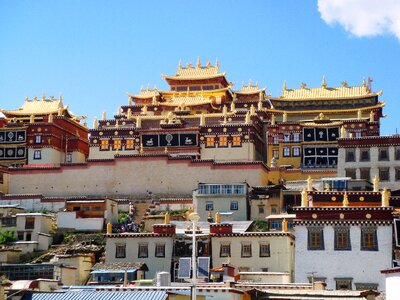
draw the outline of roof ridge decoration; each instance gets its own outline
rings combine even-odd
[[[189,62],[186,65],[186,67],[182,66],[181,60],[179,61],[178,68],[176,74],[172,76],[162,75],[162,77],[167,78],[165,77],[178,79],[181,78],[187,78],[191,79],[211,77],[225,76],[227,73],[222,73],[218,70],[220,66],[217,58],[215,64],[213,67],[209,61],[203,66],[201,65],[200,56],[197,60],[196,66]]]

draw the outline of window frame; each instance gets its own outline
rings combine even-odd
[[[282,148],[283,152],[282,150],[283,157],[290,157],[291,155],[290,147],[284,147]]]
[[[41,154],[41,150],[34,150],[33,159],[36,160],[40,160],[42,158]]]
[[[122,139],[113,139],[113,150],[121,150],[122,148]]]
[[[155,257],[165,257],[165,243],[156,243],[155,248]]]
[[[126,258],[126,244],[124,243],[122,244],[115,244],[116,248],[115,249],[115,258]]]
[[[209,200],[207,200],[205,204],[205,210],[208,211],[213,211],[214,208],[213,201]]]
[[[308,250],[310,251],[314,251],[325,250],[324,243],[324,228],[322,227],[308,227]]]
[[[231,142],[232,147],[241,147],[242,145],[241,136],[239,135],[233,135],[232,138],[232,144]]]
[[[215,146],[215,136],[206,136],[205,141],[206,139],[205,143],[205,147],[208,148],[214,148]]]
[[[226,135],[222,135],[218,136],[218,147],[220,148],[224,148],[228,147],[228,136]]]
[[[148,258],[148,243],[139,243],[138,246],[138,258]],[[142,251],[143,250],[145,251]]]
[[[108,139],[101,139],[100,142],[100,151],[108,151],[109,149],[110,144]]]
[[[340,227],[335,227],[334,230],[334,250],[337,251],[351,251],[352,249],[351,244],[351,240],[350,229],[351,228],[342,226]]]
[[[379,167],[378,169],[379,177],[380,181],[390,181],[390,168],[388,167]],[[386,175],[388,176],[385,176]]]
[[[259,249],[259,257],[271,257],[270,244],[268,243],[262,242],[261,244],[260,242]]]
[[[363,251],[379,251],[378,239],[377,234],[377,228],[374,226],[366,226],[360,228],[360,236],[361,240],[360,245],[360,250]]]
[[[370,162],[370,149],[368,148],[360,148],[359,161],[362,162]],[[364,158],[364,154],[366,154],[365,156]]]
[[[35,135],[35,144],[42,144],[42,135]]]
[[[239,204],[237,200],[231,200],[230,205],[230,210],[239,210]]]
[[[231,244],[229,243],[221,243],[220,246],[220,257],[230,257],[231,255]]]
[[[355,162],[356,160],[356,156],[355,151],[356,153],[355,149],[351,148],[350,149],[346,149],[345,154],[345,162]]]
[[[297,147],[292,147],[292,156],[295,157],[299,157],[301,156],[300,147],[299,147],[295,146]],[[298,153],[295,153],[296,152]]]
[[[389,157],[390,153],[389,155],[389,149],[386,147],[382,147],[384,148],[378,148],[378,161],[389,161],[390,158]],[[385,155],[382,154],[386,153],[385,154]]]
[[[251,242],[243,242],[241,245],[241,257],[244,258],[251,258],[252,256],[252,246]]]
[[[134,150],[135,148],[135,139],[126,139],[125,142],[125,149],[130,150]]]

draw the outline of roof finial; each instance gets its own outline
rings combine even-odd
[[[288,90],[287,89],[286,79],[283,84],[283,86],[282,90],[284,91]]]
[[[147,87],[147,91],[151,90],[150,89],[150,84],[148,83]]]
[[[365,78],[363,78],[362,85],[364,87],[366,87],[366,82]]]
[[[348,207],[349,205],[349,203],[347,191],[346,190],[343,196],[343,200],[342,205],[344,207]]]
[[[253,80],[249,79],[249,85],[247,86],[251,87],[252,85],[252,81]]]
[[[25,101],[29,101],[29,99],[27,95],[25,98]]]
[[[196,66],[198,68],[202,67],[201,66],[200,57],[199,55]]]
[[[45,91],[43,91],[42,96],[42,100],[45,100],[46,98]]]
[[[208,69],[211,65],[211,64],[209,60],[208,59],[206,66]]]
[[[179,58],[178,69],[181,69],[182,67],[182,60],[180,59]]]
[[[324,74],[323,77],[321,86],[324,88],[328,87],[327,86],[326,80],[326,76]]]
[[[216,67],[218,69],[219,69],[219,65],[218,58],[216,58],[215,68]]]

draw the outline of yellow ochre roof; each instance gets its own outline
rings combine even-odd
[[[278,99],[298,100],[299,99],[328,99],[359,98],[365,96],[381,95],[382,91],[376,93],[372,93],[367,85],[357,86],[348,86],[345,84],[340,87],[327,87],[309,88],[303,83],[301,88],[297,89],[288,89],[284,86],[282,94]]]
[[[248,85],[242,84],[242,89],[239,91],[234,91],[235,94],[253,94],[261,92],[265,92],[266,88],[260,89],[258,83],[258,82],[254,85],[251,84],[251,80]]]
[[[219,73],[219,64],[217,59],[215,66],[211,66],[209,62],[207,62],[206,66],[201,66],[199,58],[196,66],[192,66],[189,62],[186,67],[182,67],[181,63],[179,63],[178,70],[176,74],[172,76],[162,75],[163,78],[174,79],[178,80],[181,79],[202,79],[219,77],[227,75],[225,73]]]
[[[135,94],[125,93],[130,97],[146,99],[151,98],[155,96],[159,96],[160,94],[160,93],[156,88],[152,90],[150,89],[141,89],[139,94],[133,95]]]
[[[20,115],[45,114],[57,113],[59,108],[65,109],[62,103],[62,98],[59,99],[50,99],[32,100],[26,99],[25,103],[19,109],[15,110],[1,110],[5,114]]]
[[[175,96],[165,102],[159,103],[165,106],[182,106],[180,105],[187,106],[193,106],[198,105],[207,104],[211,103],[211,100],[202,96]]]

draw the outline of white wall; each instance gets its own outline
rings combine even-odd
[[[48,211],[55,212],[63,209],[65,205],[65,201],[59,202],[44,202],[39,198],[20,199],[16,198],[12,199],[7,198],[5,199],[1,199],[1,203],[5,205],[6,204],[13,205],[17,204],[27,210],[32,211]]]
[[[400,291],[400,278],[399,273],[387,273],[389,274],[385,274],[386,280],[386,300],[397,300],[399,299]]]
[[[379,251],[360,251],[361,233],[359,226],[350,226],[350,234],[352,251],[334,251],[334,227],[330,225],[324,227],[324,240],[325,250],[307,250],[308,242],[308,231],[306,226],[297,225],[295,228],[296,244],[295,269],[295,282],[303,283],[308,282],[311,272],[316,272],[314,277],[326,277],[327,289],[336,289],[336,284],[334,278],[353,278],[353,289],[355,289],[354,283],[379,283],[378,290],[385,290],[384,276],[380,272],[380,271],[391,267],[392,257],[392,226],[378,226],[377,229]]]
[[[103,231],[104,218],[76,218],[76,212],[69,212],[58,212],[57,225],[58,229],[72,229],[76,231]]]

